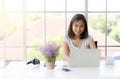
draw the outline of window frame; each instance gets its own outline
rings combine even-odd
[[[21,13],[23,16],[23,41],[24,39],[23,44],[23,48],[24,58],[22,58],[26,60],[27,58],[27,48],[36,48],[33,46],[27,46],[26,41],[26,36],[27,38],[26,33],[26,21],[25,23],[26,17],[26,13],[43,13],[44,15],[44,40],[45,38],[44,42],[46,42],[46,35],[47,37],[46,32],[46,14],[49,13],[64,13],[65,15],[65,28],[64,26],[65,30],[65,33],[67,33],[67,27],[68,23],[67,25],[67,20],[68,16],[67,18],[68,13],[81,13],[85,14],[87,21],[88,19],[89,12],[90,13],[105,13],[105,29],[106,27],[105,34],[105,46],[103,45],[99,46],[98,44],[98,47],[105,47],[105,58],[107,55],[107,47],[120,47],[120,45],[107,45],[107,29],[108,27],[107,26],[108,22],[107,24],[108,17],[107,19],[108,13],[120,13],[120,11],[109,11],[107,10],[107,6],[108,0],[105,0],[106,4],[105,2],[106,6],[105,4],[106,8],[105,6],[105,11],[88,11],[88,0],[85,0],[85,11],[67,11],[67,1],[69,0],[65,0],[65,10],[63,11],[46,11],[46,1],[48,0],[44,0],[44,11],[26,11],[25,6],[26,8],[26,0],[22,0],[23,2],[23,7],[22,12],[18,11],[5,11],[5,5],[4,0],[2,0],[3,5],[2,6],[2,11],[1,12],[16,13]],[[5,46],[1,47],[0,48],[4,48],[4,54],[6,52],[6,48],[19,48],[16,46],[17,47],[11,46],[7,47],[5,42],[4,41],[4,45]]]

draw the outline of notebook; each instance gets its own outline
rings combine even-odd
[[[77,49],[75,50],[70,52],[70,57],[69,66],[72,67],[98,67],[100,63],[100,56],[101,50],[99,49],[78,49],[80,50]]]

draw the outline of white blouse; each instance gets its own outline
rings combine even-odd
[[[77,47],[73,45],[72,40],[67,36],[64,37],[63,40],[64,41],[68,44],[70,50],[79,49],[89,49],[89,46],[90,42],[93,38],[89,35],[86,39],[83,39],[83,41],[81,45],[82,46]]]

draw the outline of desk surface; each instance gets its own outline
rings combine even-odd
[[[57,68],[53,69],[47,69],[41,65],[36,65],[36,66],[31,64],[27,66],[25,61],[12,61],[14,62],[10,62],[7,67],[3,68],[5,69],[0,69],[0,79],[120,79],[120,61],[115,61],[115,64],[113,65],[106,65],[104,61],[101,61],[100,66],[98,67],[84,67],[74,68],[70,68],[71,71],[67,72],[61,70],[61,65],[55,67]],[[57,62],[60,63],[62,62]]]

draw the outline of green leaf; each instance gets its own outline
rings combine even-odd
[[[52,58],[45,57],[45,58],[48,63],[52,63],[50,62],[52,61],[57,57],[50,57]]]

